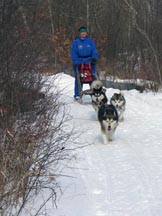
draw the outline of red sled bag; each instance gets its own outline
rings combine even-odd
[[[81,83],[91,83],[93,80],[93,76],[91,68],[91,63],[87,63],[89,64],[81,64],[80,69],[80,79]]]

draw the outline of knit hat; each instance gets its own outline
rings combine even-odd
[[[83,32],[87,32],[87,31],[86,27],[83,26],[78,29],[78,30],[81,34]]]

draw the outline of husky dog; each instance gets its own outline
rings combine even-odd
[[[110,102],[110,104],[114,105],[117,110],[119,117],[119,121],[123,121],[124,119],[124,114],[126,106],[126,101],[124,97],[124,94],[120,92],[121,93],[113,93],[115,94],[111,97]]]
[[[100,123],[101,127],[101,130],[103,138],[104,144],[108,144],[108,141],[112,141],[114,136],[115,131],[118,125],[118,113],[116,109],[113,105],[104,104],[100,106],[98,113],[98,119]]]
[[[91,85],[91,92],[92,106],[94,107],[95,111],[99,112],[98,111],[99,107],[103,104],[107,103],[108,100],[105,93],[106,92],[106,88],[105,90],[102,83],[100,80],[94,80]]]

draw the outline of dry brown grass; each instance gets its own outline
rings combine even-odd
[[[51,197],[56,198],[56,178],[57,174],[56,172],[59,166],[60,161],[66,160],[70,158],[69,151],[67,151],[68,146],[66,145],[73,133],[72,129],[68,131],[64,129],[64,125],[69,118],[65,110],[65,104],[59,102],[60,95],[56,88],[55,92],[49,94],[50,87],[47,87],[47,92],[44,93],[44,97],[37,100],[31,105],[32,109],[23,113],[17,111],[14,116],[7,112],[0,116],[1,125],[0,132],[0,215],[9,216],[13,214],[16,216],[20,215],[29,199],[36,196],[45,188],[49,188],[51,191]],[[49,175],[49,168],[51,164],[55,167],[55,172]]]

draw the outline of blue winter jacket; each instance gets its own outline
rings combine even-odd
[[[74,66],[75,65],[86,63],[93,62],[98,60],[98,55],[97,50],[95,44],[91,38],[87,37],[86,38],[82,40],[83,39],[77,38],[73,43],[71,49],[71,58],[73,62]]]

